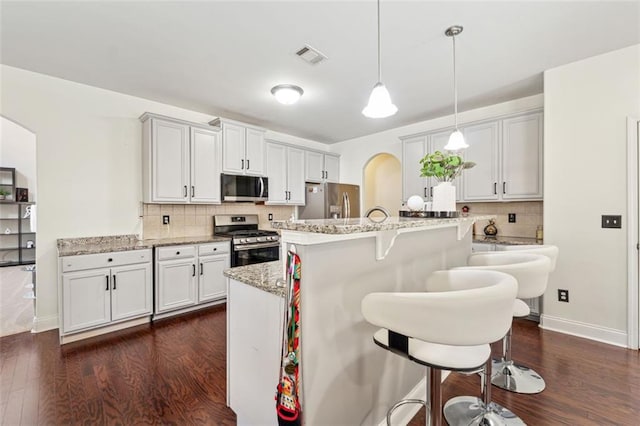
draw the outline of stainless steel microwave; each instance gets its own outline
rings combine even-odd
[[[244,202],[267,201],[268,197],[268,179],[264,177],[237,175],[221,174],[221,194],[223,202]]]

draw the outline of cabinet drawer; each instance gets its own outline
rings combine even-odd
[[[210,255],[214,254],[229,253],[229,242],[223,242],[221,243],[203,244],[198,247],[198,252],[199,256]]]
[[[140,263],[151,262],[151,249],[137,250],[94,254],[71,256],[61,257],[62,266],[62,272],[68,272],[80,270],[108,267]]]
[[[179,259],[182,258],[190,258],[195,257],[196,253],[196,247],[192,245],[179,245],[177,246],[172,246],[157,248],[157,260]]]

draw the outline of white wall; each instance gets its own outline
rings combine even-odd
[[[626,116],[640,117],[640,44],[545,71],[544,75],[545,97],[544,103],[545,137],[544,168],[544,241],[559,246],[560,252],[556,271],[551,277],[543,308],[543,323],[545,327],[571,332],[626,346],[627,312],[627,278],[626,229],[627,225],[626,148]],[[623,216],[622,229],[601,229],[601,214],[619,214]],[[570,303],[557,302],[557,288],[569,289]]]
[[[340,182],[363,185],[363,173],[366,163],[378,153],[387,153],[393,155],[398,159],[402,159],[402,145],[399,137],[453,126],[454,122],[453,115],[451,115],[396,128],[366,136],[345,141],[330,146],[332,150],[341,155],[340,176]],[[543,94],[532,96],[459,113],[459,125],[476,121],[529,110],[542,107],[543,103]]]
[[[37,202],[36,173],[36,135],[22,126],[4,117],[0,117],[0,166],[15,168],[16,170],[15,186],[21,188],[27,188],[29,191],[29,201],[33,202]],[[15,192],[13,196],[15,200]]]
[[[206,123],[216,117],[168,105],[1,65],[0,114],[32,130],[37,135],[37,173],[38,201],[37,266],[38,270],[37,331],[57,326],[57,255],[56,238],[141,233],[141,124],[137,117],[147,111],[200,123]],[[315,148],[325,145],[269,131],[266,136]]]

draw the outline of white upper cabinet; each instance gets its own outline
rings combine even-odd
[[[498,166],[499,154],[499,122],[493,121],[465,127],[462,129],[466,142],[469,146],[464,153],[464,157],[465,161],[471,161],[477,163],[474,167],[463,172],[465,174],[464,185],[464,201],[485,200],[499,200],[498,187],[500,178]]]
[[[267,176],[269,180],[269,197],[268,204],[279,204],[304,205],[305,199],[304,189],[305,185],[304,162],[304,151],[301,149],[277,143],[266,142]]]
[[[220,177],[221,149],[219,131],[178,120],[146,113],[142,116],[143,126],[143,201],[149,203],[220,203]]]
[[[340,176],[340,157],[335,155],[314,151],[305,151],[305,180],[309,182],[319,183],[326,182],[338,183]]]
[[[220,171],[221,145],[219,141],[219,133],[197,128],[191,128],[191,175],[190,202],[215,203],[220,203]]]
[[[502,201],[542,199],[543,195],[542,180],[543,116],[540,110],[467,125],[461,128],[469,147],[463,153],[464,160],[476,163],[475,167],[465,170],[454,183],[457,191],[457,201]],[[419,195],[427,200],[431,199],[432,189],[438,182],[434,179],[421,178],[419,160],[426,153],[444,149],[452,129],[442,130],[401,138],[403,143],[403,197],[405,201],[412,195]]]
[[[437,185],[438,181],[434,178],[420,177],[421,164],[418,162],[428,153],[432,153],[438,150],[443,151],[452,130],[445,130],[411,137],[403,140],[403,182],[403,200],[406,201],[411,195],[419,195],[426,201],[431,201],[433,193],[433,187]],[[462,192],[460,177],[453,182],[456,187],[457,201],[461,200]]]
[[[542,170],[543,155],[542,151],[543,129],[542,124],[543,118],[541,113],[535,113],[503,120],[502,127],[502,199],[542,199],[543,195]]]
[[[263,176],[265,171],[265,154],[264,129],[249,126],[242,123],[227,120],[217,119],[209,123],[215,125],[220,125],[222,129],[222,148],[223,156],[222,169],[224,173]]]

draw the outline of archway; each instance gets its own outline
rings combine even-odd
[[[3,190],[11,192],[0,205],[0,294],[0,335],[8,335],[32,330],[35,314],[35,273],[24,269],[35,268],[36,239],[35,226],[36,178],[36,134],[7,118],[0,116],[0,166],[3,172],[0,178]]]
[[[396,216],[402,205],[402,173],[400,161],[393,155],[386,153],[378,153],[365,164],[363,182],[363,214],[369,209],[375,206],[381,206],[388,210],[392,216]],[[380,212],[371,214],[379,216]]]

